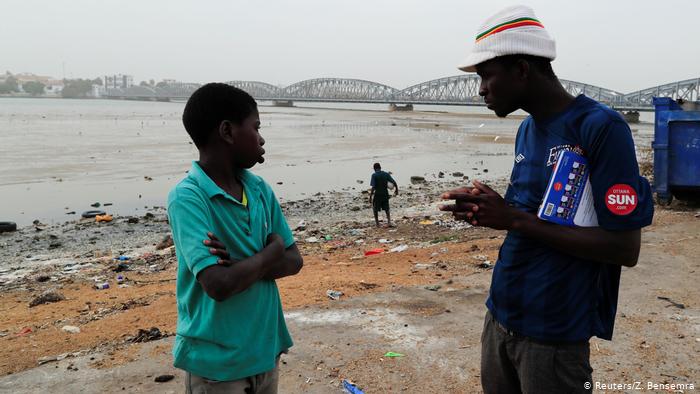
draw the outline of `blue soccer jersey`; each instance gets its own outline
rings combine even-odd
[[[555,163],[561,150],[572,150],[587,157],[590,168],[590,178],[599,226],[610,231],[639,229],[650,224],[653,216],[652,192],[647,180],[639,175],[634,144],[629,127],[618,113],[591,99],[581,95],[563,112],[547,119],[537,120],[529,116],[520,126],[515,142],[515,161],[505,199],[509,205],[534,214],[542,201]],[[495,266],[487,306],[498,322],[515,332],[544,341],[582,341],[594,336],[611,340],[616,310],[621,266],[581,259],[553,249],[536,240],[510,230],[500,250],[498,262]]]

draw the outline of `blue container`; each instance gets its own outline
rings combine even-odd
[[[673,197],[683,200],[700,199],[700,111],[684,111],[678,103],[672,99],[666,97],[660,98],[654,97],[653,102],[655,109],[655,139],[652,145],[654,152],[654,190],[660,203],[670,203]]]

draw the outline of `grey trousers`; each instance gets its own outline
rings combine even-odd
[[[588,341],[575,343],[554,344],[544,343],[510,332],[496,321],[491,314],[487,312],[482,335],[481,378],[484,394],[539,393],[591,393],[592,371],[589,360],[590,352]]]
[[[185,385],[187,394],[277,394],[279,374],[279,358],[277,358],[277,364],[273,370],[253,376],[233,381],[213,381],[187,372]]]

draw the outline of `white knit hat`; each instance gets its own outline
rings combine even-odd
[[[538,56],[553,60],[556,56],[555,42],[549,35],[530,7],[520,5],[506,8],[486,20],[478,30],[474,46],[464,62],[458,68],[463,71],[476,72],[475,66],[493,58],[506,55],[520,54]]]

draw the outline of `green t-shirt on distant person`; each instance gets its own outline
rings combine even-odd
[[[247,207],[225,192],[210,179],[197,163],[193,162],[189,175],[173,188],[168,197],[168,213],[178,260],[177,287],[177,304],[178,312],[177,333],[173,350],[174,365],[195,375],[218,381],[236,380],[273,370],[278,355],[293,345],[285,323],[279,293],[275,281],[268,280],[258,281],[246,290],[219,303],[208,296],[196,278],[202,270],[217,263],[218,257],[210,254],[209,247],[203,244],[208,232],[215,234],[225,245],[233,260],[242,260],[262,250],[270,233],[275,233],[282,237],[286,248],[295,242],[274,192],[264,180],[246,170],[242,172],[241,178],[247,199]]]
[[[389,195],[388,190],[388,183],[390,182],[396,185],[396,183],[389,173],[380,170],[374,172],[371,177],[370,186],[374,187],[375,191],[375,197],[384,198],[388,198]]]

